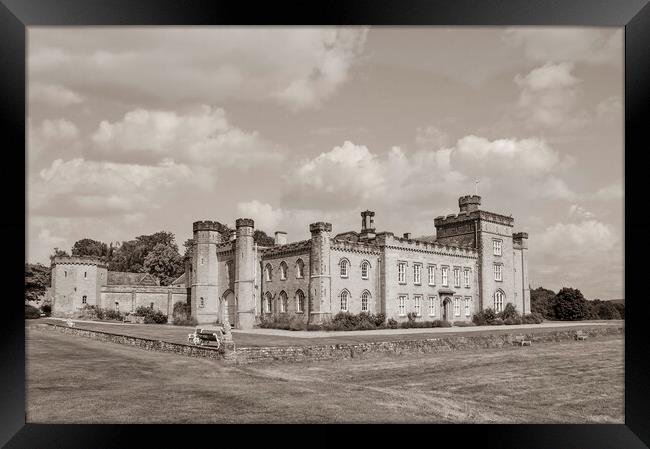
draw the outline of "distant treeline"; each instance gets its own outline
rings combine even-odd
[[[531,310],[541,314],[546,320],[568,320],[566,321],[601,319],[605,320],[612,319],[625,319],[625,304],[621,301],[603,301],[599,299],[590,300],[586,300],[579,290],[571,288],[562,288],[557,294],[551,290],[540,287],[535,289],[531,289]]]

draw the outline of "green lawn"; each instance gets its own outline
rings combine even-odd
[[[531,347],[378,357],[331,362],[268,363],[238,367],[219,361],[154,352],[57,333],[27,325],[27,423],[131,423],[328,422],[429,422],[514,423],[623,423],[624,362],[622,337],[596,337],[583,342],[547,343]]]

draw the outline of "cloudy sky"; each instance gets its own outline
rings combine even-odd
[[[46,263],[54,247],[69,249],[76,240],[86,237],[111,242],[161,230],[175,232],[179,245],[190,236],[192,221],[211,218],[232,225],[237,217],[251,217],[265,232],[288,231],[290,241],[308,238],[308,223],[319,220],[332,221],[335,233],[360,228],[360,210],[376,210],[375,227],[398,234],[433,235],[433,217],[458,212],[457,197],[474,192],[476,178],[483,208],[515,217],[515,230],[529,232],[531,286],[558,289],[565,285],[580,288],[588,298],[623,298],[623,33],[621,28],[473,28],[469,27],[267,28],[46,28],[28,28],[28,261]]]

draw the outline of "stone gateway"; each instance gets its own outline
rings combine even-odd
[[[194,223],[192,256],[185,261],[185,273],[169,286],[160,286],[158,281],[149,274],[110,272],[102,260],[86,257],[56,257],[52,265],[53,315],[71,316],[87,304],[130,312],[143,305],[164,311],[170,318],[174,302],[186,300],[199,324],[228,323],[237,329],[251,329],[264,316],[288,315],[298,317],[306,322],[317,324],[340,312],[385,314],[387,318],[405,322],[409,314],[419,320],[469,321],[474,313],[487,308],[500,312],[507,303],[512,303],[520,313],[531,313],[527,258],[527,232],[513,232],[514,218],[480,209],[481,199],[477,194],[459,198],[459,213],[435,218],[436,237],[412,238],[408,232],[400,237],[390,232],[376,232],[373,211],[361,211],[361,229],[333,235],[331,223],[320,222],[309,224],[311,239],[287,243],[286,232],[275,232],[275,245],[265,247],[254,243],[254,221],[246,218],[236,220],[236,230],[227,242],[219,231],[224,226],[216,221],[198,221]]]

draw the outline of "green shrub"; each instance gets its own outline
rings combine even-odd
[[[282,314],[280,315],[261,316],[259,327],[262,328],[269,328],[285,330],[322,330],[322,326],[313,324],[308,326],[304,321],[302,315],[294,315]],[[311,329],[308,328],[311,326]]]
[[[144,324],[162,324],[167,323],[167,316],[160,311],[145,306],[141,306],[136,309],[135,314],[139,316],[144,316]]]
[[[540,313],[536,312],[532,312],[531,314],[527,314],[522,317],[522,324],[539,324],[543,321],[543,317]]]
[[[448,321],[444,320],[434,320],[434,325],[431,327],[452,327],[452,323]]]
[[[196,326],[198,323],[196,319],[191,315],[191,305],[188,303],[183,301],[179,301],[174,304],[172,315],[172,321],[173,325],[182,326]]]
[[[621,316],[618,310],[614,304],[608,301],[602,301],[594,300],[591,308],[595,319],[607,320],[614,319],[621,319]]]
[[[503,311],[502,311],[496,316],[501,319],[505,322],[508,321],[512,322],[521,321],[521,316],[516,309],[516,307],[511,303],[507,303]],[[521,323],[516,323],[519,324]]]
[[[460,322],[455,322],[454,321],[453,326],[460,327],[468,327],[475,326],[474,322],[470,321],[458,321]]]
[[[507,318],[503,320],[503,323],[507,325],[517,325],[522,324],[522,319],[520,318]]]
[[[590,313],[589,307],[580,290],[571,288],[563,288],[556,294],[554,307],[555,315],[559,320],[566,320],[570,321],[583,320],[588,318]]]
[[[501,325],[505,324],[503,320],[499,318],[496,318],[489,324],[494,325]]]
[[[369,313],[369,317],[373,320],[376,327],[378,327],[384,325],[386,320],[386,317],[384,313],[380,313],[375,315]]]
[[[615,308],[616,308],[619,313],[621,319],[625,319],[625,304],[618,303],[614,303]]]
[[[33,306],[26,304],[25,305],[25,318],[28,319],[36,319],[40,318],[41,314],[40,310],[37,308]]]
[[[387,324],[388,328],[393,329],[397,329],[398,327],[398,323],[395,319],[391,318],[389,318],[387,322]]]
[[[47,303],[45,303],[40,307],[41,312],[45,313],[46,317],[47,317],[51,316],[51,312],[52,308],[51,304]]]
[[[483,310],[476,313],[472,318],[472,322],[476,325],[491,325],[496,318],[497,320],[497,315],[492,308],[487,308]]]
[[[102,314],[103,316],[102,320],[123,320],[123,315],[118,311],[111,309],[104,309]]]

